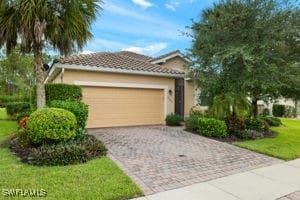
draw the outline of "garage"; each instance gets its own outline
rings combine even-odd
[[[143,125],[164,124],[164,90],[162,89],[129,88],[119,87],[84,86],[82,87],[83,93],[83,101],[89,105],[89,115],[87,123],[87,128],[107,127],[118,126],[128,126]]]

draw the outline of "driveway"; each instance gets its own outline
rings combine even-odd
[[[213,140],[194,134],[184,131],[180,128],[167,127],[163,126],[150,126],[148,127],[105,128],[99,129],[92,129],[88,131],[99,139],[104,142],[109,151],[109,156],[137,183],[146,195],[164,191],[181,187],[241,172],[282,162],[281,160],[273,158],[225,143]]]

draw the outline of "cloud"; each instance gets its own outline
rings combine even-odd
[[[80,53],[82,54],[87,54],[96,53],[93,51],[89,50],[85,50]]]
[[[132,0],[133,3],[144,8],[152,7],[154,5],[152,3],[146,0]]]
[[[175,11],[176,11],[176,9],[180,4],[180,2],[176,0],[170,0],[169,2],[165,4],[165,7],[170,10]]]
[[[133,46],[122,49],[122,50],[129,51],[141,54],[148,55],[153,55],[159,52],[167,47],[167,44],[165,43],[158,43],[150,45],[143,47]]]

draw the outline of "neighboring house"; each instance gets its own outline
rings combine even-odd
[[[193,82],[186,78],[186,70],[185,65],[189,62],[178,50],[155,58],[122,50],[121,52],[111,53],[107,52],[77,55],[67,57],[56,60],[49,71],[46,82],[75,84],[81,86],[83,91],[83,101],[89,105],[89,115],[87,123],[87,128],[142,125],[164,124],[164,120],[167,114],[176,113],[182,116],[187,116],[191,108],[197,104],[195,94],[195,87]]]

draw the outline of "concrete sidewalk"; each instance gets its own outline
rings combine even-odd
[[[188,186],[143,197],[137,198],[134,200],[208,200],[273,200],[277,199],[284,200],[290,200],[288,199],[296,200],[300,199],[300,193],[295,191],[300,191],[300,159],[295,160],[262,168],[251,170],[247,172],[236,174],[221,178]]]

